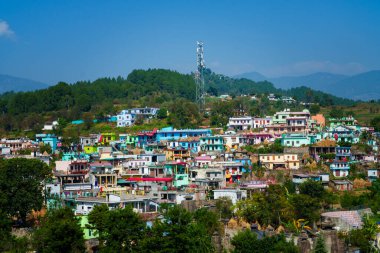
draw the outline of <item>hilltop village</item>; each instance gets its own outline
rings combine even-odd
[[[17,158],[40,160],[51,168],[51,176],[43,182],[44,209],[34,211],[31,215],[35,218],[57,209],[70,208],[79,220],[88,251],[93,251],[107,246],[99,228],[92,223],[91,212],[104,205],[110,210],[129,208],[150,226],[164,217],[161,209],[179,206],[188,213],[205,209],[215,213],[221,229],[212,230],[210,236],[212,251],[221,252],[231,250],[237,252],[252,252],[242,250],[238,240],[248,240],[253,233],[255,241],[278,237],[293,248],[294,252],[313,252],[322,241],[328,252],[344,252],[367,247],[380,248],[380,236],[375,232],[369,235],[363,232],[365,245],[356,238],[351,244],[347,241],[370,226],[376,226],[378,206],[377,201],[380,193],[373,185],[379,186],[380,168],[378,164],[379,155],[378,151],[380,134],[372,127],[359,124],[353,116],[331,118],[319,113],[312,115],[308,109],[297,111],[285,109],[272,115],[258,117],[241,112],[239,116],[230,115],[227,125],[217,128],[201,127],[189,129],[177,129],[170,126],[129,133],[103,132],[80,136],[78,143],[70,143],[70,148],[63,149],[62,137],[54,134],[54,129],[58,127],[59,121],[45,124],[40,134],[36,134],[34,139],[25,138],[1,139],[0,144],[1,155],[6,159]],[[141,108],[125,108],[109,119],[117,129],[127,129],[138,121],[145,122],[156,118],[161,108],[145,107]],[[70,122],[72,124],[84,124],[83,120]]]

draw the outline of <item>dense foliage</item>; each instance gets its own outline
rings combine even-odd
[[[232,239],[231,243],[234,247],[233,253],[262,253],[279,252],[296,253],[300,250],[295,246],[293,242],[287,242],[284,235],[277,235],[269,237],[265,237],[262,239],[257,239],[257,235],[249,230],[243,230],[235,235]]]
[[[92,228],[97,230],[99,236],[100,248],[100,252],[132,252],[139,249],[139,243],[142,239],[145,227],[145,223],[140,218],[137,213],[133,212],[132,207],[128,206],[123,209],[117,209],[110,211],[106,205],[102,205],[98,206],[95,206],[93,210],[89,215],[89,223],[92,224]]]
[[[43,218],[41,225],[35,232],[33,235],[33,243],[38,252],[44,253],[53,252],[64,252],[77,253],[84,252],[85,248],[84,243],[83,232],[78,220],[74,215],[73,211],[67,207],[65,208],[59,209],[49,212],[48,215]]]
[[[0,96],[0,130],[6,131],[25,130],[40,130],[45,121],[54,120],[62,118],[68,121],[78,119],[88,119],[85,127],[89,128],[93,119],[104,120],[108,114],[113,115],[121,109],[134,106],[165,106],[171,112],[184,102],[183,107],[192,111],[198,109],[194,103],[195,97],[195,84],[193,76],[188,74],[183,74],[173,71],[161,69],[149,69],[147,70],[135,70],[130,73],[127,78],[120,77],[114,78],[101,78],[94,81],[81,81],[71,84],[61,82],[46,89],[28,92],[5,93]],[[231,108],[223,108],[224,105],[211,103],[211,107],[218,107],[212,112],[211,121],[212,126],[219,126],[226,123],[226,118],[232,115],[242,108],[238,106],[245,106],[251,115],[264,115],[271,112],[268,100],[264,94],[273,93],[279,97],[283,95],[292,96],[301,101],[307,101],[324,105],[351,105],[353,101],[339,98],[303,87],[290,89],[286,91],[277,89],[270,82],[256,82],[246,79],[236,79],[214,73],[208,68],[205,73],[206,90],[212,95],[229,94],[233,96],[244,94],[254,94],[262,96],[259,102],[252,101],[251,105],[245,104],[236,104]],[[194,114],[190,117],[193,123],[199,121],[199,115]],[[180,127],[184,124],[180,122],[172,122]],[[170,121],[175,121],[173,116]],[[319,109],[313,108],[314,111]],[[181,111],[177,110],[177,114]]]
[[[28,214],[33,210],[40,210],[42,206],[44,198],[43,193],[43,187],[42,182],[47,179],[51,172],[48,166],[44,162],[35,159],[16,158],[12,159],[8,159],[0,160],[0,206],[2,211],[11,216],[19,217],[24,223]]]

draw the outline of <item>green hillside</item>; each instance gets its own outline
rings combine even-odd
[[[10,92],[0,95],[0,130],[5,131],[41,129],[41,125],[46,121],[62,118],[68,121],[81,118],[94,118],[101,119],[108,114],[114,115],[119,110],[126,107],[139,106],[154,106],[178,109],[178,103],[184,104],[195,99],[195,83],[192,75],[179,73],[175,71],[160,69],[150,69],[146,70],[135,70],[130,73],[127,78],[120,77],[114,78],[102,78],[92,82],[86,81],[81,81],[71,84],[61,82],[54,86],[41,90],[26,92]],[[295,97],[298,101],[314,102],[323,105],[353,105],[354,101],[340,98],[304,87],[295,88],[288,90],[276,89],[270,82],[256,82],[246,79],[236,79],[214,73],[210,70],[205,71],[206,90],[211,95],[229,94],[235,96],[243,94],[254,94],[259,95],[273,93],[279,96],[285,95]],[[187,108],[194,109],[192,104],[187,104]],[[192,117],[194,124],[199,119]],[[186,99],[181,102],[177,99]]]

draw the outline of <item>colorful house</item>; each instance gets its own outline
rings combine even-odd
[[[239,143],[242,145],[251,145],[260,144],[266,142],[273,142],[274,140],[274,135],[267,133],[246,133],[248,134],[244,134],[240,135],[239,139]]]
[[[135,147],[138,142],[138,137],[137,135],[125,134],[120,134],[119,136],[119,140],[123,142],[127,145],[129,145],[133,147]]]
[[[98,147],[96,146],[84,146],[83,151],[84,149],[84,153],[90,155],[96,153],[98,153]]]
[[[45,145],[50,145],[51,149],[53,154],[57,148],[58,140],[58,138],[53,134],[36,134],[36,142],[41,143],[43,143]]]
[[[222,152],[225,150],[224,145],[224,140],[222,136],[205,136],[200,138],[200,147],[202,151],[206,151],[207,152],[211,151],[218,152]]]
[[[342,125],[340,125],[329,129],[331,130],[329,130],[326,134],[325,132],[325,137],[328,137],[335,140],[335,141],[340,142],[340,141],[352,143],[358,143],[359,141],[359,132],[356,131],[349,127]]]
[[[157,130],[156,128],[152,130],[154,131],[143,131],[139,133],[138,132],[137,139],[137,146],[141,147],[145,147],[148,143],[152,143],[157,141]]]
[[[351,116],[347,117],[337,118],[329,118],[328,121],[329,119],[330,128],[334,128],[338,126],[353,126],[357,125],[357,120]]]
[[[86,215],[80,215],[76,217],[80,218],[79,219],[81,227],[83,231],[83,235],[85,240],[87,240],[97,238],[96,234],[96,230],[94,229],[89,228],[88,216]]]
[[[111,142],[116,141],[116,134],[114,133],[101,133],[99,140],[99,144],[100,143],[105,146],[109,146]]]
[[[170,161],[177,160],[186,160],[190,158],[191,158],[191,153],[190,149],[183,148],[183,147],[178,146],[173,148],[168,148],[164,151],[166,156],[166,160]]]
[[[183,162],[169,162],[171,163],[166,163],[164,166],[166,176],[167,175],[172,175],[174,179],[173,184],[174,187],[180,187],[187,186],[189,183],[189,171],[187,165],[187,163]]]
[[[227,162],[223,164],[223,167],[225,171],[226,183],[236,183],[240,184],[241,177],[242,177],[244,172],[246,171],[243,164],[238,162]]]
[[[285,147],[297,147],[306,146],[312,144],[311,141],[311,140],[308,135],[302,134],[298,134],[294,133],[292,134],[283,134],[281,138],[281,145]]]
[[[184,138],[177,140],[175,140],[167,141],[167,147],[170,148],[182,147],[182,148],[191,150],[191,152],[195,153],[199,151],[200,142],[199,138],[195,137],[193,138]]]
[[[351,153],[351,148],[349,147],[336,147],[335,159],[331,165],[330,164],[330,169],[335,177],[345,177],[349,175],[350,165],[349,165],[351,161],[352,156]]]
[[[290,154],[288,153],[284,154],[280,153],[278,154],[260,154],[259,156],[259,160],[262,165],[268,169],[272,170],[275,169],[290,169],[295,170],[299,169],[300,165],[300,161],[297,154]]]
[[[209,136],[212,134],[211,129],[175,129],[172,127],[167,127],[157,131],[157,141],[161,141],[176,140],[183,138],[196,137]]]
[[[310,112],[306,109],[305,109],[301,112],[291,112],[290,109],[285,109],[284,111],[276,112],[272,119],[273,124],[279,124],[279,125],[288,123],[287,122],[287,118],[292,117],[305,117],[308,121],[310,118]]]

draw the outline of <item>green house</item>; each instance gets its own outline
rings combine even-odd
[[[225,150],[224,140],[222,136],[205,136],[200,138],[200,147],[202,151],[217,151],[221,152]]]
[[[81,215],[76,217],[80,218],[79,219],[81,227],[84,233],[84,239],[87,240],[97,238],[96,231],[97,230],[88,228],[89,223],[88,220],[88,216],[86,215]]]
[[[172,162],[170,163],[166,163],[164,167],[165,170],[165,174],[174,176],[173,177],[173,186],[176,187],[180,187],[189,185],[189,173],[186,162]]]
[[[297,147],[306,146],[312,144],[311,142],[311,138],[309,138],[309,136],[302,134],[283,134],[281,138],[281,145],[285,147]]]
[[[92,154],[93,154],[98,152],[98,147],[96,146],[84,146],[84,153],[89,155]]]

